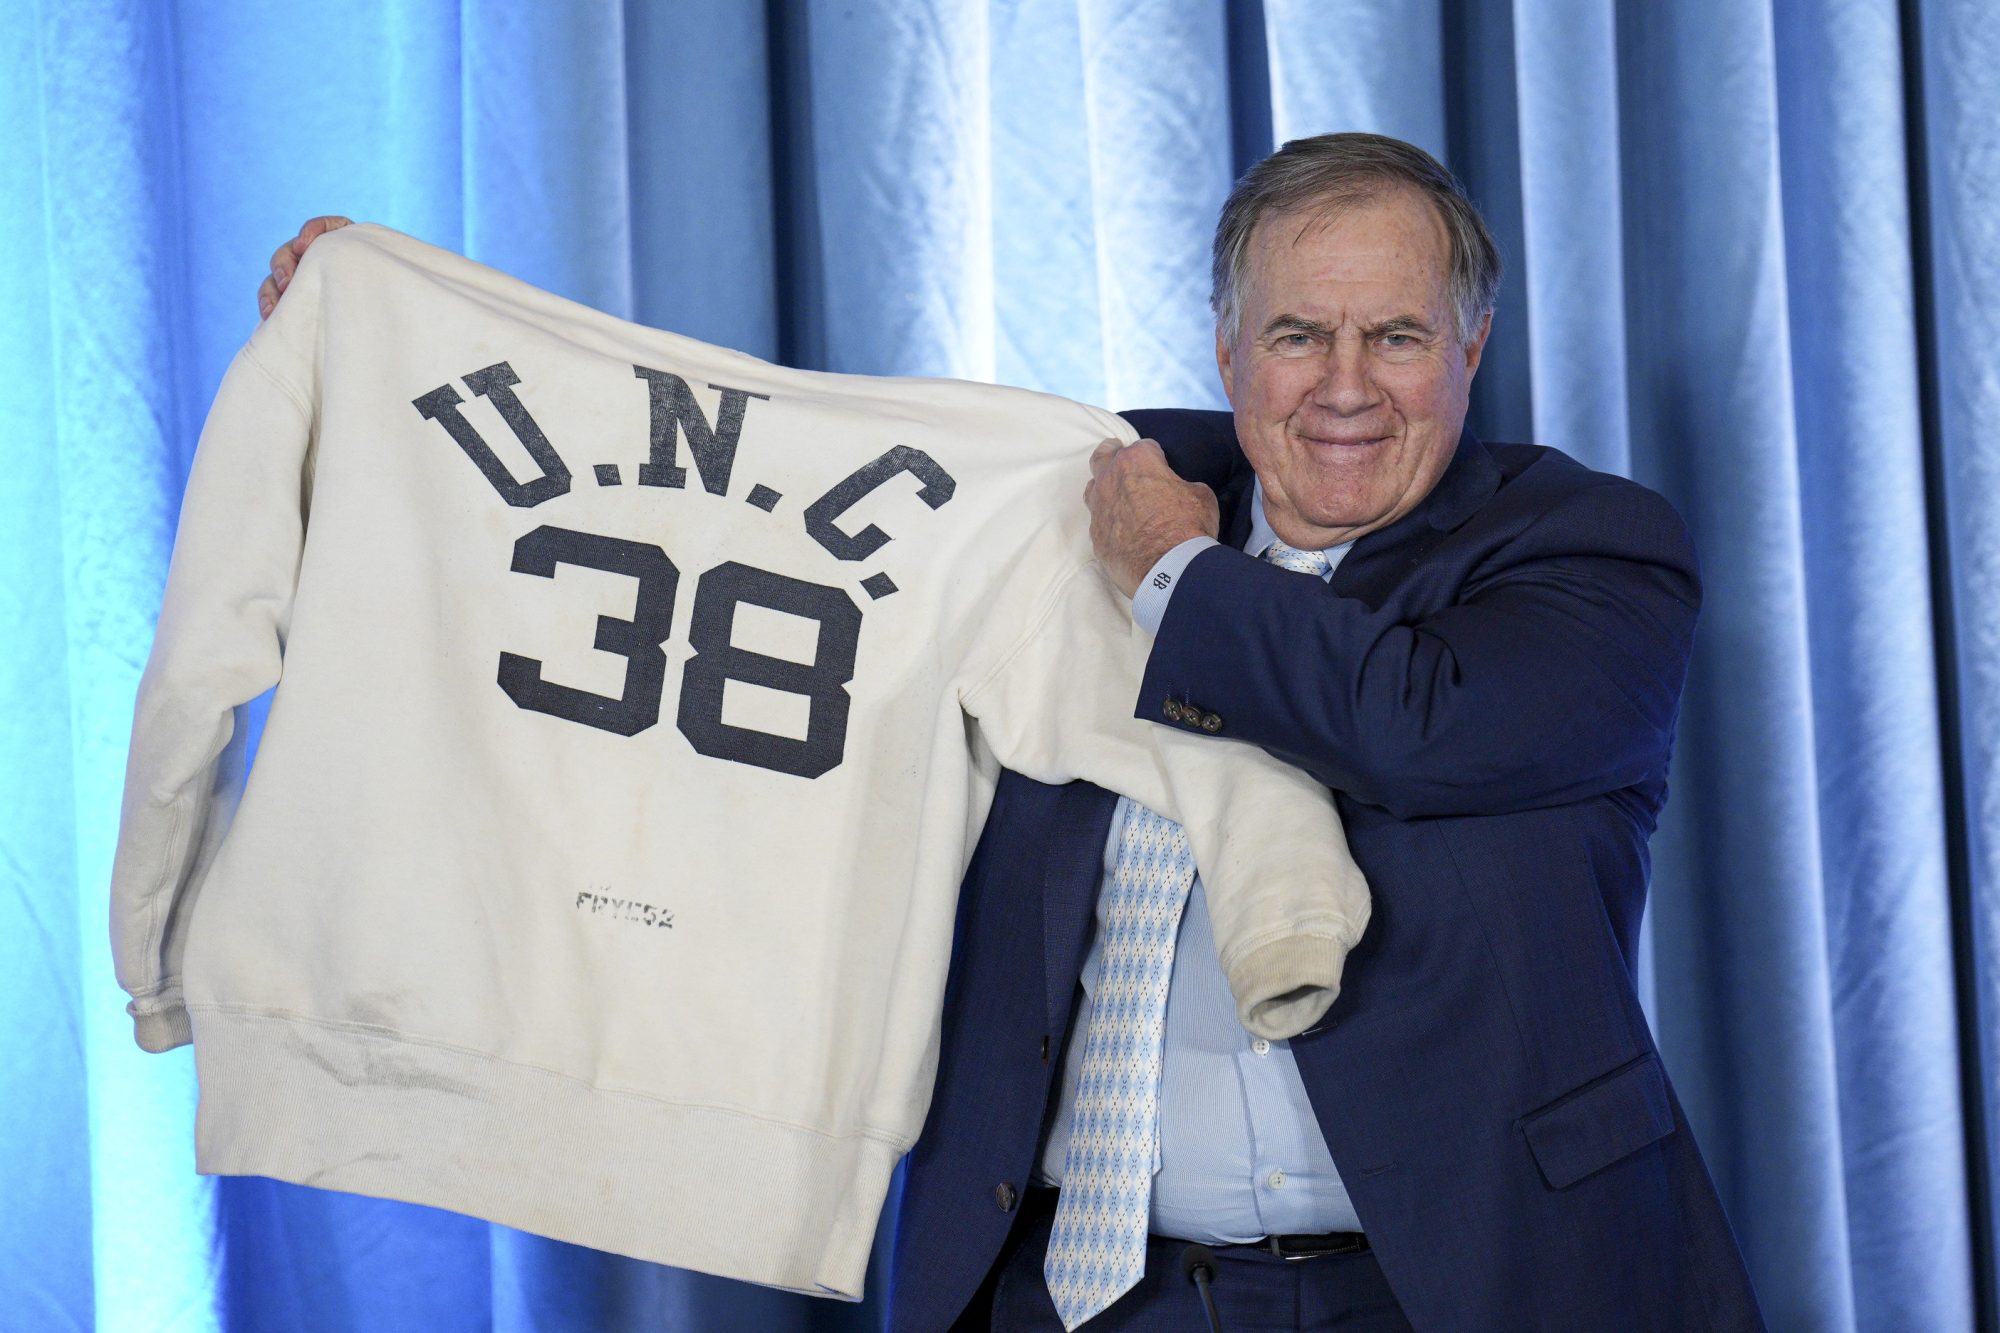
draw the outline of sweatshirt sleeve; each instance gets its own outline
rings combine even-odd
[[[242,774],[242,708],[278,682],[303,544],[312,418],[301,396],[272,376],[246,346],[226,373],[201,436],[183,502],[154,644],[138,690],[111,889],[111,937],[115,966],[142,1049],[161,1052],[192,1040],[180,982],[187,921],[206,871],[227,832]]]
[[[1337,996],[1346,957],[1366,927],[1370,909],[1366,880],[1351,857],[1330,791],[1306,774],[1246,744],[1186,736],[1138,721],[1130,713],[1131,684],[1143,670],[1150,637],[1132,624],[1119,595],[1094,561],[1068,573],[1018,646],[962,698],[1000,763],[1040,782],[1087,780],[1137,801],[1185,826],[1207,893],[1219,955],[1245,1029],[1270,1038],[1294,1037],[1317,1021]]]

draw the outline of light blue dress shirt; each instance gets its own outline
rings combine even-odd
[[[1287,1042],[1257,1039],[1241,1027],[1213,939],[1202,881],[1196,876],[1180,927],[1167,999],[1159,1110],[1160,1166],[1153,1180],[1150,1227],[1154,1234],[1207,1243],[1238,1243],[1273,1234],[1312,1234],[1363,1229],[1325,1143]],[[1101,962],[1104,894],[1100,888],[1096,933],[1081,975],[1084,990],[1038,1172],[1041,1184],[1061,1183],[1086,1032]],[[1155,633],[1179,577],[1193,557],[1217,542],[1203,536],[1177,546],[1154,566],[1133,602],[1134,621]],[[1260,485],[1253,494],[1252,529],[1246,552],[1261,556],[1276,538],[1265,517]],[[1106,880],[1115,868],[1127,802],[1120,798],[1103,857]],[[1325,551],[1334,567],[1349,549],[1344,546]]]

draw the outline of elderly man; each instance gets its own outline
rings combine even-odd
[[[1376,903],[1333,1010],[1290,1043],[1257,1039],[1238,1026],[1210,933],[1202,887],[1166,820],[1085,783],[1056,788],[1005,774],[961,897],[934,1104],[909,1166],[895,1243],[894,1328],[1291,1329],[1737,1329],[1762,1327],[1736,1247],[1637,1002],[1631,968],[1700,587],[1684,527],[1663,499],[1544,448],[1484,445],[1462,431],[1469,389],[1489,330],[1500,263],[1484,224],[1449,173],[1419,149],[1377,136],[1344,133],[1290,143],[1239,181],[1220,218],[1213,255],[1218,367],[1235,415],[1130,414],[1157,442],[1100,448],[1086,492],[1099,558],[1155,637],[1137,715],[1226,743],[1256,743],[1332,788]],[[337,219],[317,219],[279,250],[259,302],[268,313],[306,244]],[[1178,927],[1135,930],[1150,909]]]
[[[1100,449],[1086,493],[1099,557],[1156,637],[1136,710],[1163,725],[1263,747],[1331,787],[1375,896],[1375,913],[1326,1020],[1287,1044],[1254,1039],[1232,1019],[1196,882],[1172,953],[1153,1122],[1157,1154],[1116,1187],[1150,1191],[1151,1234],[1122,1249],[1071,1196],[1103,1188],[1102,1152],[1073,1150],[1102,1082],[1102,960],[1136,812],[1104,791],[1004,779],[962,898],[936,1098],[910,1165],[896,1246],[895,1327],[1122,1328],[1736,1329],[1762,1326],[1734,1241],[1637,1004],[1631,966],[1700,589],[1683,524],[1654,493],[1539,447],[1484,445],[1462,431],[1469,389],[1489,330],[1500,262],[1485,227],[1451,175],[1414,146],[1346,133],[1289,143],[1237,183],[1213,247],[1217,362],[1235,416],[1132,414],[1160,442]]]

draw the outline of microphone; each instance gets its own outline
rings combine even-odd
[[[1211,1333],[1222,1333],[1222,1327],[1211,1289],[1215,1274],[1212,1251],[1207,1247],[1199,1244],[1191,1244],[1183,1251],[1181,1262],[1182,1273],[1193,1282],[1200,1296]]]

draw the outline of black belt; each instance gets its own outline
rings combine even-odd
[[[1371,1248],[1364,1232],[1337,1232],[1312,1235],[1271,1235],[1257,1241],[1231,1245],[1214,1246],[1216,1250],[1243,1248],[1264,1251],[1282,1259],[1295,1261],[1321,1257],[1365,1252]]]

